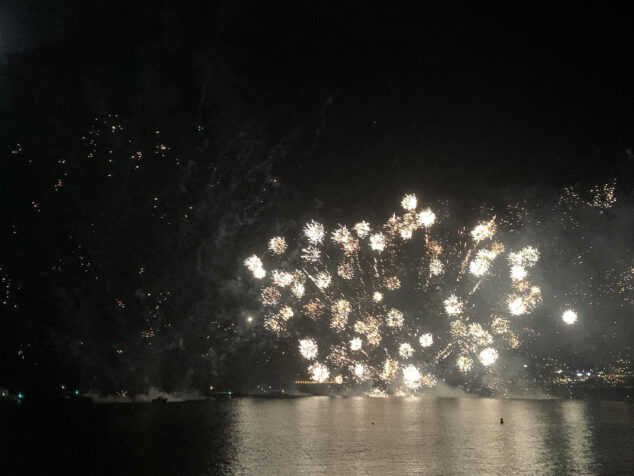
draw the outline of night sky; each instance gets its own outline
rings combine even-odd
[[[594,250],[591,265],[604,280],[632,262],[632,194],[634,162],[633,107],[634,69],[630,45],[634,22],[623,12],[598,8],[503,9],[415,8],[394,2],[242,1],[225,2],[139,1],[4,1],[0,7],[0,194],[2,232],[0,236],[0,388],[48,394],[64,386],[109,394],[139,394],[154,388],[167,391],[241,388],[296,379],[298,368],[285,357],[297,344],[280,340],[245,318],[259,313],[256,293],[241,262],[275,234],[298,235],[305,221],[313,217],[328,224],[385,221],[407,192],[428,204],[448,203],[456,224],[474,225],[474,210],[503,208],[509,203],[525,203],[536,218],[528,233],[538,235],[537,222],[559,232],[555,216],[547,211],[568,186],[584,195],[595,185],[614,184],[618,204],[599,219],[580,217]],[[561,350],[572,365],[587,366],[631,355],[632,287],[621,297],[586,297],[608,314]],[[564,234],[558,249],[574,248],[578,243]],[[548,257],[549,266],[569,264],[566,256]],[[536,351],[554,344],[548,338]]]

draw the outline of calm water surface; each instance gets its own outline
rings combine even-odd
[[[0,474],[9,474],[349,474],[634,474],[634,405],[628,402],[584,401],[415,398],[380,399],[311,397],[287,400],[251,399],[247,398],[161,405],[141,404],[97,405],[86,407],[0,408],[1,424]]]

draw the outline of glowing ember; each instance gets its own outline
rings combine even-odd
[[[386,321],[387,326],[394,327],[401,327],[403,324],[404,318],[402,313],[396,309],[392,308],[387,314]]]
[[[406,359],[410,358],[414,353],[414,349],[411,345],[407,343],[404,343],[400,345],[399,350],[399,355],[402,357]]]
[[[386,246],[386,240],[385,236],[381,233],[377,233],[370,236],[370,245],[371,249],[380,252],[384,250]]]
[[[325,230],[322,224],[318,223],[314,221],[312,221],[304,226],[304,234],[310,243],[315,244],[322,244],[325,234]]]
[[[578,317],[575,311],[570,309],[568,310],[567,310],[563,313],[562,318],[563,322],[569,325],[573,324],[577,321]]]
[[[318,348],[317,344],[314,339],[310,338],[307,338],[300,340],[299,345],[300,353],[306,360],[311,360],[317,357],[318,352]]]
[[[401,202],[401,206],[406,210],[410,211],[415,209],[417,205],[417,199],[415,195],[413,194],[409,194],[404,196]]]
[[[428,333],[421,335],[419,339],[420,345],[423,347],[429,347],[434,344],[433,343],[433,337],[431,333]]]
[[[457,316],[462,314],[463,308],[463,304],[457,296],[451,295],[444,301],[445,311],[448,316]]]
[[[269,250],[275,254],[280,255],[284,253],[287,249],[287,245],[286,241],[284,237],[273,237],[269,242]]]
[[[308,368],[308,371],[313,381],[321,383],[329,379],[330,373],[327,367],[320,363],[315,363]]]
[[[498,353],[495,349],[491,348],[485,348],[480,352],[479,357],[480,361],[484,366],[488,366],[492,365],[496,361],[498,357]]]
[[[353,351],[357,351],[361,349],[362,347],[362,341],[360,338],[356,337],[350,341],[350,349]]]
[[[436,217],[435,213],[430,209],[429,208],[424,210],[419,213],[417,218],[420,225],[425,227],[429,227],[435,223]]]

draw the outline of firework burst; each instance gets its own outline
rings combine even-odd
[[[267,274],[263,261],[255,254],[243,262],[261,287],[261,304],[268,310],[263,322],[266,329],[279,335],[296,335],[301,356],[312,362],[307,371],[308,377],[317,382],[326,382],[333,373],[346,385],[372,381],[375,395],[407,393],[435,385],[439,373],[454,372],[468,382],[503,369],[505,355],[520,350],[523,341],[537,334],[530,327],[530,315],[542,305],[541,288],[531,282],[534,267],[540,262],[540,250],[534,245],[513,246],[514,221],[503,216],[491,218],[492,213],[469,229],[450,229],[446,215],[426,207],[419,210],[420,200],[409,193],[400,201],[402,212],[391,215],[383,225],[373,226],[363,219],[350,227],[339,225],[330,231],[320,223],[311,220],[303,227],[303,236],[296,241],[299,252],[287,253],[287,241],[279,236],[269,241],[266,267],[273,270]],[[562,314],[563,322],[570,325],[577,321],[577,314],[571,309]],[[497,259],[509,248],[506,260]],[[319,354],[321,362],[314,361]]]

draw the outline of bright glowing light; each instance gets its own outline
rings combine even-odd
[[[288,272],[276,269],[272,271],[272,279],[275,285],[279,287],[286,287],[290,285],[293,281],[293,275]]]
[[[344,299],[338,299],[332,306],[331,310],[333,315],[342,316],[347,318],[351,310],[350,302]]]
[[[401,238],[405,239],[403,240],[408,240],[412,238],[414,229],[408,227],[404,227],[399,230],[399,231]]]
[[[437,259],[432,259],[429,266],[429,270],[431,275],[433,276],[437,276],[442,274],[444,269],[444,267],[441,261]]]
[[[386,224],[383,227],[389,235],[395,235],[399,233],[401,229],[402,224],[402,220],[394,213],[388,220]]]
[[[312,300],[304,305],[304,309],[308,315],[312,319],[317,319],[324,311],[324,305],[317,300]]]
[[[470,263],[469,269],[472,274],[478,277],[481,277],[487,274],[494,259],[496,258],[503,246],[499,244],[494,244],[491,249],[485,249],[479,250],[477,254],[475,259]]]
[[[329,379],[330,373],[327,367],[318,362],[308,367],[308,371],[313,381],[321,383]]]
[[[486,259],[480,258],[479,257],[470,262],[469,269],[470,273],[478,277],[485,275],[488,271],[490,266],[490,261]]]
[[[480,347],[487,345],[491,343],[493,339],[490,333],[485,330],[479,323],[474,323],[469,325],[468,330],[468,334],[474,344]]]
[[[508,308],[511,314],[517,316],[527,313],[527,306],[522,297],[511,297],[508,302]]]
[[[330,327],[338,331],[341,331],[345,329],[347,322],[347,315],[333,315],[330,322]]]
[[[568,310],[567,310],[563,313],[562,318],[563,322],[569,325],[573,324],[577,321],[578,317],[575,311],[571,309],[570,309]]]
[[[376,331],[371,331],[366,334],[367,341],[370,345],[374,346],[378,346],[382,339],[380,332]]]
[[[280,308],[279,314],[281,318],[285,321],[287,321],[291,319],[294,315],[293,309],[288,306],[286,306],[281,309]]]
[[[505,244],[495,240],[496,228],[494,220],[479,222],[466,238],[464,229],[448,230],[450,220],[439,224],[432,209],[419,210],[416,197],[407,195],[402,201],[403,210],[393,214],[383,223],[372,227],[365,221],[359,221],[351,228],[341,225],[329,231],[327,240],[325,226],[312,220],[303,227],[305,241],[299,253],[288,254],[289,247],[285,238],[275,237],[268,241],[267,267],[272,260],[271,270],[264,271],[262,260],[253,254],[244,263],[254,276],[264,280],[259,287],[264,313],[261,319],[265,328],[283,338],[293,335],[302,358],[309,361],[308,374],[316,383],[330,381],[330,368],[342,373],[335,378],[350,383],[373,380],[373,387],[389,393],[398,393],[436,383],[436,378],[424,371],[421,365],[441,371],[454,364],[464,377],[475,382],[485,376],[481,371],[473,372],[475,365],[490,367],[486,374],[492,376],[502,370],[494,365],[498,355],[496,349],[519,349],[523,335],[539,336],[526,320],[519,326],[507,318],[531,312],[541,303],[541,289],[529,280],[529,268],[539,262],[538,248],[526,247],[508,254],[510,277],[493,266],[494,260],[505,251]],[[505,231],[499,236],[513,240],[514,216],[503,215],[499,220]],[[432,321],[443,313],[450,318],[446,324],[433,325]],[[508,308],[506,317],[494,315],[502,306]],[[419,332],[426,327],[436,329],[435,334]],[[416,359],[414,345],[419,345],[420,359]],[[497,379],[496,388],[504,386],[504,380]],[[487,283],[472,279],[487,277]],[[404,313],[398,309],[401,305],[410,312]]]
[[[302,251],[301,258],[306,261],[309,262],[313,263],[319,261],[321,257],[321,252],[318,248],[311,246],[307,247],[309,248],[303,248]]]
[[[435,223],[436,217],[435,213],[431,209],[427,208],[419,213],[417,219],[419,224],[424,227],[429,227]]]
[[[498,352],[494,349],[489,347],[482,350],[479,355],[479,359],[484,366],[490,366],[496,361],[498,357]]]
[[[433,335],[430,333],[426,333],[422,335],[421,335],[419,339],[420,345],[423,347],[429,347],[434,344],[433,343]]]
[[[531,246],[528,246],[517,252],[513,252],[509,253],[508,258],[509,263],[513,266],[530,267],[534,266],[540,258],[539,250]]]
[[[370,245],[371,249],[376,251],[381,252],[385,249],[386,245],[386,240],[385,236],[381,233],[371,234],[369,241],[370,239]]]
[[[511,276],[512,281],[521,281],[525,279],[527,275],[527,273],[526,269],[522,266],[518,265],[515,265],[511,267],[510,277]]]
[[[252,271],[257,268],[261,268],[263,265],[261,260],[258,256],[254,255],[252,255],[244,260],[244,265],[251,271]]]
[[[287,249],[287,245],[286,241],[284,237],[277,236],[273,238],[269,241],[269,250],[275,254],[280,255],[284,253]]]
[[[310,338],[306,338],[299,341],[299,345],[300,353],[306,360],[311,360],[317,357],[318,352],[318,348],[317,344],[314,339]]]
[[[304,230],[304,234],[310,243],[315,244],[322,244],[325,234],[325,230],[322,224],[318,223],[313,220],[305,225]]]
[[[350,232],[346,226],[341,226],[335,230],[332,234],[332,238],[334,242],[340,244],[344,244],[348,242],[353,238]]]
[[[510,331],[509,320],[499,316],[494,318],[491,324],[491,327],[494,333],[499,334],[504,334]]]
[[[367,396],[371,398],[387,398],[388,396],[387,392],[379,388],[375,387],[368,393],[367,392]]]
[[[364,221],[361,221],[354,226],[354,228],[359,238],[364,238],[368,236],[370,231],[370,224]]]
[[[331,275],[326,272],[322,272],[317,274],[317,275],[314,279],[315,284],[318,288],[322,290],[327,288],[330,285],[331,281]]]
[[[404,383],[407,387],[411,389],[415,389],[419,388],[422,384],[421,379],[421,374],[418,368],[411,364],[403,369],[403,379]]]
[[[402,312],[396,309],[392,308],[388,312],[386,318],[386,324],[391,327],[402,327],[404,319]]]
[[[265,277],[266,273],[263,267],[262,261],[255,255],[253,255],[244,260],[244,264],[252,273],[255,279],[261,279]]]
[[[461,372],[467,372],[472,369],[473,364],[473,360],[471,358],[462,355],[457,358],[456,364],[458,368]]]
[[[344,299],[339,299],[332,305],[331,310],[332,316],[330,326],[334,329],[341,331],[345,328],[351,308],[350,302]]]
[[[448,316],[457,316],[463,313],[463,304],[457,296],[452,295],[445,299],[443,303],[444,303],[445,311]]]
[[[413,194],[408,194],[403,197],[403,198],[401,202],[401,206],[406,210],[410,211],[415,209],[417,205],[417,199],[415,195]]]
[[[497,255],[497,253],[493,250],[486,249],[482,249],[477,252],[476,258],[479,259],[484,260],[490,263],[490,262],[494,260]]]
[[[491,238],[495,235],[496,229],[494,222],[492,220],[488,222],[482,222],[473,229],[471,233],[474,241],[479,242],[483,240]]]
[[[362,347],[362,341],[360,338],[356,337],[350,341],[350,349],[353,351],[357,351],[361,349]]]
[[[305,287],[303,283],[296,281],[294,281],[291,286],[291,290],[294,296],[299,299],[303,297],[305,292]]]
[[[383,381],[388,382],[392,381],[396,377],[398,370],[398,362],[388,358],[384,361],[381,372],[380,371],[379,376]]]
[[[508,308],[511,314],[517,316],[525,314],[532,311],[537,306],[541,303],[541,292],[540,288],[536,286],[532,286],[529,291],[529,293],[521,296],[515,295],[509,296],[507,300]]]
[[[346,226],[341,226],[332,233],[332,238],[335,243],[339,244],[344,251],[348,254],[351,254],[357,251],[359,247],[359,243],[357,239],[353,237],[353,236],[347,228]]]
[[[404,358],[407,359],[411,357],[414,353],[414,350],[412,346],[408,343],[404,343],[400,345],[399,350],[399,355]]]

